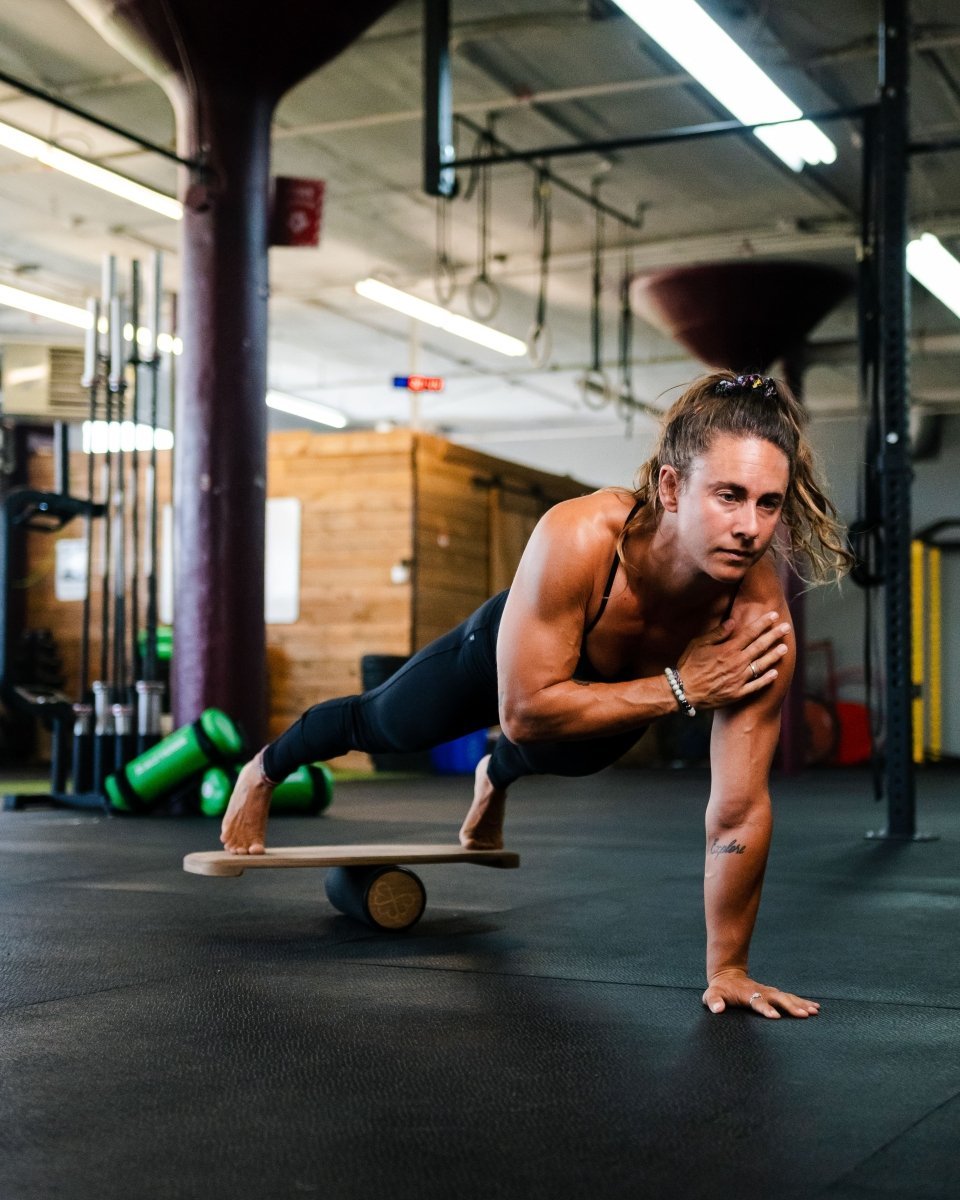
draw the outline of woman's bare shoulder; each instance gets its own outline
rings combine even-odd
[[[549,509],[540,520],[522,556],[514,584],[532,585],[539,592],[560,590],[565,596],[576,595],[581,606],[589,601],[597,578],[602,578],[618,536],[631,506],[611,491],[599,491],[587,495],[560,502]]]
[[[750,619],[767,611],[778,611],[784,617],[788,616],[787,605],[782,581],[774,557],[769,552],[750,568],[745,576],[739,589],[732,613]]]
[[[608,488],[561,502],[553,506],[542,518],[540,524],[565,536],[574,536],[591,543],[598,539],[607,539],[610,534],[618,536],[635,502],[633,494],[625,489]]]

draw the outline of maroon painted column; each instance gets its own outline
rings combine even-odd
[[[637,279],[634,289],[636,311],[674,338],[701,361],[716,368],[727,368],[738,372],[761,371],[780,360],[788,383],[800,399],[802,380],[803,348],[808,332],[849,293],[853,283],[848,274],[826,266],[801,262],[723,262],[669,270]],[[806,637],[803,586],[792,570],[785,568],[781,573],[798,651],[795,673],[781,710],[780,767],[787,775],[802,770],[807,756],[804,705],[806,686],[805,657]]]
[[[221,707],[241,722],[254,746],[261,744],[266,732],[266,681],[263,591],[266,476],[266,380],[268,269],[267,215],[271,117],[279,97],[299,79],[337,55],[396,0],[355,0],[349,5],[304,4],[297,0],[236,0],[228,6],[213,0],[69,0],[109,43],[163,85],[177,115],[178,154],[203,166],[182,172],[180,190],[185,209],[182,227],[180,330],[184,345],[176,405],[174,560],[175,630],[172,685],[175,721],[192,721],[205,706]]]
[[[216,152],[216,171],[210,184],[195,183],[186,190],[182,236],[180,305],[184,350],[178,376],[174,473],[175,625],[172,685],[176,722],[192,721],[206,706],[218,706],[240,721],[258,745],[263,739],[266,713],[264,602],[264,544],[266,484],[266,376],[268,277],[267,209],[271,104],[261,97],[237,95],[230,105],[215,105],[207,112],[206,133]]]

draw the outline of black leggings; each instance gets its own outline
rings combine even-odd
[[[419,751],[499,723],[496,666],[497,636],[507,591],[487,601],[457,628],[424,647],[383,684],[363,694],[334,699],[311,707],[263,753],[263,766],[268,778],[280,781],[302,764],[331,759],[353,750],[375,753]],[[644,733],[642,728],[628,733],[592,739],[515,744],[501,734],[492,753],[487,775],[496,788],[505,788],[522,776],[536,774],[575,776],[593,774],[617,760]]]

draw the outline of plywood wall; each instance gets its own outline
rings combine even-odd
[[[268,497],[294,497],[301,503],[300,604],[296,623],[267,625],[269,736],[275,737],[312,704],[361,690],[360,662],[363,655],[407,655],[460,622],[488,596],[509,585],[527,537],[541,514],[553,503],[588,490],[575,481],[510,464],[428,435],[399,430],[388,433],[313,434],[307,431],[273,432],[268,443]],[[29,534],[26,578],[27,628],[51,628],[63,654],[68,695],[77,691],[82,603],[57,601],[54,596],[55,535]],[[41,450],[31,463],[30,486],[53,490],[53,455]],[[71,465],[74,494],[86,494],[86,458],[76,454]],[[160,476],[160,503],[170,502],[170,454],[162,454]],[[93,599],[91,663],[99,665],[99,606]],[[366,755],[349,755],[337,765],[368,766]],[[58,536],[83,537],[82,522],[76,521]],[[145,595],[141,588],[141,620],[145,611]]]
[[[415,448],[416,564],[413,642],[417,649],[463,620],[484,600],[509,585],[529,535],[542,514],[557,501],[583,494],[588,488],[573,479],[556,476],[497,459],[430,435],[418,435]]]
[[[278,735],[305,709],[318,701],[361,691],[360,660],[364,654],[408,655],[411,651],[412,585],[409,578],[396,583],[393,568],[410,563],[413,555],[413,496],[412,437],[405,431],[322,435],[298,432],[272,434],[269,441],[268,496],[298,498],[302,504],[301,594],[300,619],[296,624],[267,626],[270,737]],[[366,756],[350,756],[346,765],[367,765]]]

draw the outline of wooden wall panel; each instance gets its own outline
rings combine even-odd
[[[413,503],[412,440],[409,433],[324,435],[298,432],[271,434],[269,445],[268,496],[295,496],[302,502],[300,619],[293,625],[268,625],[269,733],[274,738],[312,704],[361,690],[360,661],[364,654],[410,654],[412,585],[392,582],[390,569],[413,558]],[[335,766],[370,768],[367,755],[353,754],[333,760]]]
[[[268,449],[268,496],[298,498],[301,503],[300,613],[296,624],[267,626],[270,737],[276,737],[311,704],[361,690],[360,661],[364,654],[406,655],[450,629],[494,592],[508,586],[529,533],[538,518],[552,503],[586,491],[578,482],[511,464],[433,437],[402,430],[387,433],[314,434],[304,430],[271,434]],[[77,687],[82,602],[58,602],[54,596],[54,536],[29,534],[26,588],[27,628],[50,628],[60,647],[67,673],[66,690],[73,695]],[[31,466],[31,487],[53,490],[53,461],[50,452],[36,454]],[[170,501],[171,454],[160,455],[160,504]],[[76,454],[71,465],[75,493],[85,492],[86,459]],[[335,765],[368,767],[367,756],[351,754]],[[77,520],[58,536],[83,537],[82,523]],[[410,581],[394,582],[393,568],[409,565]],[[92,629],[99,632],[99,609],[95,586]],[[93,636],[91,662],[99,664],[99,637]],[[141,583],[141,620],[145,613],[146,589]]]
[[[436,439],[422,436],[418,439],[415,475],[416,508],[415,585],[413,642],[419,648],[446,632],[468,616],[488,595],[487,564],[489,552],[488,539],[487,497],[484,489],[474,484],[475,469],[470,459],[451,460],[443,452],[447,444]]]
[[[414,607],[414,645],[422,646],[468,616],[482,601],[510,585],[528,537],[542,514],[556,502],[583,494],[587,489],[576,481],[503,461],[428,435],[419,435],[416,450],[416,563]]]

